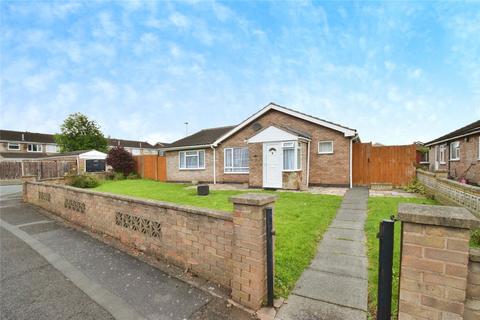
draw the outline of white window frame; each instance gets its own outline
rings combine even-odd
[[[205,150],[186,150],[184,151],[179,151],[178,156],[178,164],[179,170],[204,170],[205,168],[205,164],[206,160],[205,155]],[[192,168],[188,168],[186,167],[187,161],[187,157],[197,157],[197,167]],[[199,165],[200,153],[203,153],[203,165],[201,168]],[[185,167],[181,168],[181,154],[184,154],[185,161],[184,162]],[[192,153],[190,152],[194,152],[197,154],[193,155],[187,155],[187,152]]]
[[[452,161],[456,161],[460,160],[460,141],[455,141],[451,143],[450,142],[449,149],[449,160]],[[454,148],[453,146],[458,144],[458,147],[455,148],[457,152],[456,152],[457,154],[455,158],[453,158],[453,152],[452,152]]]
[[[317,147],[318,147],[317,152],[319,154],[333,154],[334,152],[334,145],[333,141],[329,140],[324,140],[326,141],[319,141]],[[331,145],[331,151],[327,152],[320,152],[320,144],[322,144],[323,143],[330,143]]]
[[[480,136],[478,136],[478,160],[480,160]]]
[[[285,164],[286,163],[282,163],[282,170],[284,172],[292,172],[301,171],[302,166],[301,165],[302,161],[301,152],[301,148],[299,143],[295,141],[290,141],[292,142],[283,142],[282,145],[282,162],[283,162],[283,157],[284,157],[283,153],[285,149],[293,149],[294,151],[294,169],[285,169]]]
[[[8,143],[8,145],[7,149],[11,151],[20,151],[21,149],[20,144],[18,143]],[[16,148],[11,148],[11,146],[15,146],[14,145],[18,147]]]
[[[439,163],[442,164],[446,164],[445,156],[445,152],[447,149],[445,144],[443,144],[439,146]]]
[[[224,173],[227,174],[249,174],[249,162],[247,167],[236,167],[234,166],[234,162],[235,162],[233,158],[234,154],[234,149],[246,149],[248,153],[248,147],[232,147],[230,148],[225,148],[224,151]],[[227,161],[227,150],[231,150],[232,156],[232,166],[228,167],[227,166],[226,159]],[[243,169],[243,171],[234,171],[233,172],[234,168]],[[231,169],[233,171],[227,171],[227,169]]]
[[[29,143],[27,146],[27,152],[42,152],[43,148],[41,144]],[[32,150],[30,150],[30,146],[32,146],[32,149],[33,149],[33,146],[37,146],[37,150]]]
[[[59,153],[60,151],[60,149],[58,145],[46,145],[45,152],[48,153]],[[49,147],[54,147],[55,149],[55,151],[49,151]]]

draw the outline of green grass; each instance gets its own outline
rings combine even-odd
[[[398,203],[407,203],[405,202],[424,204],[436,204],[436,201],[429,199],[416,198],[382,197],[370,197],[368,203],[368,216],[365,226],[365,230],[367,238],[367,242],[369,263],[369,271],[368,269],[369,283],[368,287],[369,295],[369,319],[376,319],[378,278],[378,266],[379,244],[377,237],[376,237],[379,230],[379,223],[384,219],[389,219],[391,215],[397,215]],[[399,276],[400,254],[400,223],[395,223],[394,246],[393,276],[392,297],[392,315],[396,315],[398,311],[398,294]]]
[[[291,192],[276,192],[278,199],[275,206],[274,216],[276,233],[275,244],[275,296],[287,297],[305,268],[309,265],[316,252],[317,244],[330,224],[341,202],[341,197],[336,196]],[[237,190],[225,191],[211,191],[209,196],[203,197],[196,196],[196,189],[187,189],[185,185],[180,184],[164,183],[148,180],[125,180],[121,181],[106,181],[94,190],[105,192],[128,195],[136,197],[159,200],[221,210],[231,211],[233,207],[228,198],[233,195],[246,192],[267,192],[258,190],[241,191]]]

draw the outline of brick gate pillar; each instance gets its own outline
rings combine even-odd
[[[402,245],[399,312],[399,319],[441,319],[462,320],[464,312],[467,286],[469,251],[470,229],[479,225],[479,220],[464,208],[456,207],[407,204],[400,204],[398,211],[398,217],[403,222],[402,235]]]
[[[273,206],[277,196],[258,193],[252,193],[231,197],[230,201],[234,204],[233,217],[234,230],[233,231],[233,246],[232,250],[233,262],[232,297],[233,300],[254,310],[256,310],[260,308],[267,294],[266,245],[266,221],[265,208]]]

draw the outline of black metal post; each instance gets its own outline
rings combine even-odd
[[[394,221],[390,220],[383,220],[380,224],[380,230],[378,236],[379,240],[379,262],[378,279],[377,312],[377,320],[390,320],[391,318],[392,283],[393,250],[394,248]]]
[[[273,299],[274,295],[273,290],[274,286],[273,263],[273,234],[274,236],[272,215],[273,211],[272,208],[265,208],[266,216],[266,242],[267,248],[266,246],[267,260],[267,306],[272,307],[273,305]]]

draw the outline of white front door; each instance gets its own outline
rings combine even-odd
[[[283,159],[282,154],[281,143],[277,142],[272,143],[263,143],[263,188],[282,188],[282,173]]]

